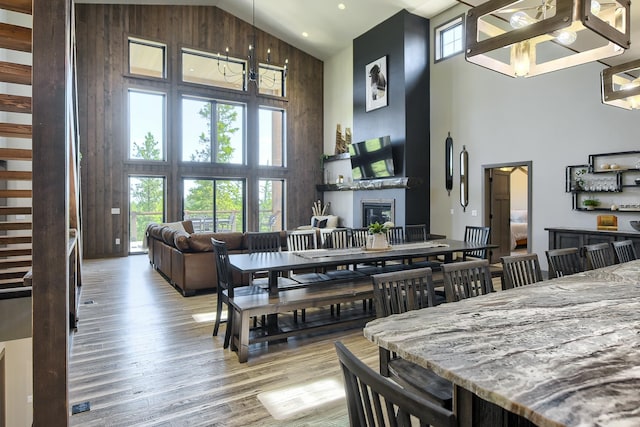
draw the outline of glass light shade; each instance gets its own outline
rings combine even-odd
[[[601,75],[602,89],[602,103],[630,110],[635,109],[640,109],[640,59],[608,68],[602,71]]]
[[[529,77],[621,54],[630,45],[630,2],[626,0],[614,0],[605,4],[593,0],[512,0],[491,0],[469,10],[466,21],[466,60],[512,77]]]

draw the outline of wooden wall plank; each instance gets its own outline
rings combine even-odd
[[[8,112],[31,113],[31,98],[26,96],[21,96],[4,94],[0,94],[0,110]]]
[[[68,241],[67,180],[66,168],[67,144],[66,132],[68,124],[67,111],[68,40],[71,2],[64,0],[35,0],[34,4],[33,23],[33,83],[34,102],[33,109],[33,168],[34,172],[33,183],[33,237],[38,243],[33,248],[33,426],[67,427],[69,414],[68,393],[69,305],[67,250]]]
[[[3,48],[27,52],[31,52],[32,48],[32,29],[4,23],[0,23],[0,48]]]
[[[189,47],[211,52],[223,51],[226,46],[234,47],[236,56],[244,56],[249,34],[253,31],[251,25],[215,7],[205,6],[186,6],[78,4],[76,22],[78,46],[78,71],[80,114],[80,140],[84,142],[82,177],[84,256],[91,258],[128,255],[128,174],[163,175],[167,177],[167,220],[174,221],[181,218],[181,173],[196,176],[238,176],[239,168],[220,165],[191,165],[179,163],[180,147],[179,103],[181,93],[193,93],[193,87],[179,82],[178,58],[181,47]],[[311,205],[318,197],[314,186],[322,181],[320,158],[323,148],[322,62],[268,34],[258,31],[259,43],[272,46],[274,64],[289,58],[290,72],[287,78],[288,93],[287,102],[288,168],[258,169],[254,163],[239,169],[249,177],[248,194],[258,194],[254,183],[258,178],[286,179],[289,202],[286,213],[287,223],[290,228],[309,223]],[[170,117],[167,126],[167,163],[152,165],[128,161],[127,92],[128,87],[145,87],[168,93]],[[127,58],[126,39],[128,35],[166,43],[169,62],[169,78],[164,83],[153,79],[135,78],[126,75]],[[273,102],[268,98],[251,98],[244,93],[236,95],[238,100],[264,105]],[[213,99],[229,99],[229,91],[205,89]],[[257,227],[257,208],[250,204],[247,216],[252,227]],[[248,144],[257,144],[257,132],[251,131]],[[111,215],[111,207],[120,207],[121,215]],[[113,244],[116,237],[121,239],[122,245]]]
[[[32,0],[0,0],[0,9],[10,10],[16,12],[28,14],[32,14]]]

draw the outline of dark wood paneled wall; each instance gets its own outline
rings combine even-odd
[[[128,161],[127,87],[155,87],[167,92],[169,117],[177,117],[180,94],[190,90],[190,86],[179,83],[179,51],[183,46],[218,53],[229,46],[234,56],[242,57],[253,26],[217,8],[201,6],[145,6],[76,4],[76,21],[78,45],[78,78],[81,140],[84,144],[82,150],[82,185],[84,228],[84,256],[89,257],[127,256],[128,247],[128,174],[164,174],[167,178],[167,221],[181,220],[182,197],[179,178],[186,174],[193,176],[227,176],[240,173],[248,177],[247,197],[257,199],[257,187],[252,184],[258,177],[287,179],[286,227],[291,228],[308,223],[311,205],[316,197],[315,184],[321,182],[320,158],[323,151],[323,62],[263,32],[257,31],[257,46],[272,46],[272,63],[281,64],[289,58],[290,71],[287,77],[287,168],[260,168],[256,166],[257,160],[249,158],[250,164],[242,168],[219,165],[181,165],[179,161],[179,126],[175,123],[167,123],[168,161],[163,166]],[[165,82],[127,77],[127,36],[135,36],[168,44],[169,79]],[[269,99],[247,94],[236,94],[237,99],[251,105],[269,105]],[[248,230],[257,227],[257,208],[249,201]],[[228,100],[234,99],[230,92],[210,89],[208,93],[215,98],[218,93]],[[249,129],[249,146],[257,140],[257,135]],[[120,208],[121,214],[111,215],[112,207]],[[121,245],[115,245],[115,238],[121,238]]]

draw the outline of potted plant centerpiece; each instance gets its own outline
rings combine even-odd
[[[387,236],[389,229],[395,225],[392,222],[388,221],[382,224],[377,221],[369,225],[368,230],[369,235],[367,241],[367,249],[376,250],[384,250],[390,247]]]
[[[584,199],[582,203],[586,208],[588,210],[593,210],[600,204],[599,200],[595,199]]]

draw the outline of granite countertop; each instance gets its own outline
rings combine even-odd
[[[605,425],[640,426],[640,281],[640,260],[497,293],[375,320],[367,324],[363,333],[368,339],[408,360],[426,367],[486,400],[497,404],[542,426],[596,426]]]

